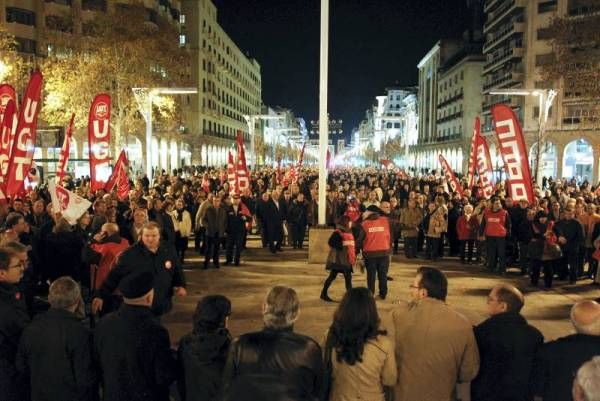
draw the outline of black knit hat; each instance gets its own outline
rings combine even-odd
[[[147,294],[153,289],[154,283],[154,275],[149,272],[145,272],[141,273],[133,273],[128,275],[121,280],[119,285],[119,289],[124,298],[133,299],[139,298]]]

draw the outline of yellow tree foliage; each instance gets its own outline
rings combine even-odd
[[[594,100],[591,104],[595,104],[596,112],[598,111],[597,100],[600,96],[600,13],[591,13],[583,15],[573,16],[568,15],[554,18],[549,28],[549,32],[555,52],[555,61],[544,66],[543,71],[544,80],[557,81],[564,78],[564,94],[566,98],[578,98]]]
[[[52,51],[44,62],[43,69],[45,80],[45,101],[41,116],[52,125],[64,125],[74,111],[78,117],[76,123],[78,127],[86,126],[89,108],[94,96],[99,93],[109,93],[112,102],[111,125],[116,149],[124,146],[124,135],[142,130],[143,122],[132,88],[137,87],[163,87],[189,85],[190,58],[185,49],[179,47],[179,31],[162,17],[149,21],[149,12],[141,3],[125,5],[117,4],[115,10],[100,14],[92,21],[83,23],[83,35],[64,35],[59,29],[55,30],[51,38]],[[154,102],[154,116],[159,129],[172,130],[179,126],[179,107],[177,101],[171,98],[160,98]]]
[[[27,67],[24,61],[17,51],[18,47],[14,37],[10,34],[0,25],[0,83],[7,83],[12,85],[17,91],[21,91],[27,83],[26,81],[28,73]]]

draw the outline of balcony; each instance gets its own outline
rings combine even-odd
[[[519,99],[521,98],[515,96],[511,97],[512,96],[508,96],[486,103],[485,102],[482,106],[482,110],[485,114],[485,112],[489,112],[494,105],[499,104],[505,104],[513,108],[521,107],[521,105]]]
[[[483,85],[484,92],[492,89],[496,89],[504,87],[511,84],[522,83],[524,75],[523,73],[511,71],[507,73],[494,79]]]
[[[497,69],[507,62],[513,59],[518,58],[522,58],[525,53],[525,49],[520,45],[516,45],[520,47],[515,47],[498,55],[491,60],[484,64],[483,71],[484,74]]]
[[[99,11],[106,12],[107,8],[107,1],[105,0],[82,0],[82,10],[87,11]]]
[[[487,21],[484,25],[484,33],[488,33],[492,28],[496,26],[507,17],[512,15],[516,12],[524,9],[527,0],[510,0],[505,3],[492,12],[488,13],[488,17]]]
[[[506,40],[511,38],[514,34],[521,34],[525,32],[526,26],[525,22],[519,21],[518,20],[514,22],[510,26],[495,34],[492,38],[485,43],[483,47],[483,54],[488,53],[492,49]]]
[[[499,4],[502,0],[486,0],[485,3],[484,8],[484,12],[487,13],[493,8]]]
[[[464,98],[464,95],[461,88],[461,90],[460,93],[445,100],[438,103],[437,107],[439,108],[444,107],[456,101],[460,100]]]
[[[440,124],[457,119],[462,118],[463,114],[462,110],[453,114],[449,115],[445,117],[440,118],[436,120],[437,124]]]

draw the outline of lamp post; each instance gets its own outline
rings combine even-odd
[[[286,118],[284,116],[262,115],[245,115],[243,116],[246,121],[248,125],[250,138],[251,142],[251,148],[252,152],[251,153],[252,157],[251,158],[252,168],[256,168],[256,161],[257,161],[255,145],[255,128],[256,120],[282,120]]]
[[[537,183],[540,183],[539,171],[541,148],[542,144],[545,140],[546,132],[546,127],[548,120],[550,109],[558,92],[553,89],[494,89],[489,92],[490,95],[528,96],[537,96],[539,100],[538,132],[536,138],[536,146],[534,170],[534,176]]]
[[[131,88],[137,101],[139,110],[146,122],[146,173],[149,180],[152,180],[152,131],[153,125],[152,106],[155,97],[162,95],[198,94],[197,88],[176,88],[159,87],[155,88]]]
[[[328,107],[328,60],[329,38],[329,0],[321,0],[320,41],[320,55],[319,116],[319,156],[318,203],[318,224],[322,226],[326,225],[326,190],[327,176],[328,172],[326,163],[328,143],[328,115],[327,111]]]

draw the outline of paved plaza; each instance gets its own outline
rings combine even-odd
[[[188,283],[188,297],[176,299],[173,311],[163,319],[169,329],[174,343],[184,334],[191,330],[191,319],[196,304],[200,297],[211,294],[223,294],[231,299],[233,311],[230,320],[230,329],[234,336],[262,328],[261,304],[269,288],[275,285],[286,285],[297,289],[301,303],[300,317],[294,329],[320,341],[330,323],[337,304],[323,302],[318,298],[326,275],[324,265],[307,264],[307,250],[294,250],[284,247],[284,252],[273,255],[266,249],[258,248],[260,241],[254,236],[248,242],[249,249],[243,254],[241,267],[222,266],[218,269],[200,270],[200,258],[191,248],[188,252],[186,275]],[[572,305],[579,300],[600,298],[600,287],[592,284],[590,280],[585,280],[574,286],[558,281],[552,291],[531,288],[526,277],[519,276],[516,269],[508,272],[507,278],[489,274],[480,266],[463,265],[455,258],[448,258],[434,264],[445,272],[449,280],[449,293],[447,302],[470,319],[474,325],[486,318],[486,297],[491,287],[500,282],[510,282],[526,293],[526,304],[522,312],[529,322],[541,330],[547,340],[570,334],[572,330],[569,320],[569,312]],[[389,291],[386,301],[377,300],[382,320],[385,325],[395,300],[409,300],[409,286],[418,267],[425,264],[425,260],[408,260],[402,255],[394,255],[389,274],[394,280],[388,283]],[[344,293],[343,277],[339,276],[328,293],[333,299],[340,300]],[[366,275],[356,271],[353,278],[353,286],[366,286]]]

